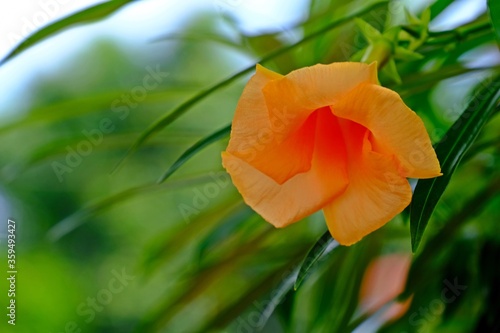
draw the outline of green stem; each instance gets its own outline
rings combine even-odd
[[[472,24],[461,29],[439,32],[430,32],[429,35],[430,39],[425,43],[428,45],[443,44],[447,44],[453,42],[459,42],[463,41],[467,39],[474,34],[486,32],[491,30],[491,26],[489,22],[479,22],[481,23]]]

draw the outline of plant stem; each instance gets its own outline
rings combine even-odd
[[[455,30],[438,32],[429,32],[430,39],[426,42],[427,45],[446,44],[453,42],[460,42],[468,39],[470,35],[480,33],[491,30],[491,26],[489,22],[480,22],[472,25],[460,28]]]

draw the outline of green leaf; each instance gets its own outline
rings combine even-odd
[[[56,160],[67,153],[66,146],[70,146],[74,147],[83,140],[81,134],[70,138],[58,138],[48,142],[40,141],[40,146],[30,152],[31,153],[17,165],[15,174],[17,178],[24,172],[40,163],[44,162],[48,163]],[[93,151],[102,153],[117,150],[121,151],[127,149],[132,142],[129,133],[108,134],[106,140],[94,147]],[[169,133],[169,137],[158,137],[148,143],[148,147],[165,149],[182,144],[189,144],[192,139],[190,134],[183,132],[177,133]]]
[[[208,145],[228,136],[231,130],[231,125],[228,125],[223,128],[212,134],[202,139],[197,142],[182,154],[164,174],[160,178],[157,183],[162,183],[191,158]]]
[[[424,59],[424,56],[420,54],[405,48],[398,46],[397,45],[395,52],[395,59],[407,61],[415,61]]]
[[[147,184],[128,189],[94,202],[79,210],[65,218],[53,226],[47,233],[47,238],[51,241],[56,241],[80,226],[90,217],[117,204],[121,203],[140,194],[168,189],[172,189],[210,181],[213,179],[208,175],[203,175],[203,176],[187,178],[173,181],[160,185],[156,183]]]
[[[390,59],[387,63],[387,64],[382,70],[387,76],[389,78],[394,82],[397,84],[401,84],[402,80],[398,72],[394,59]]]
[[[294,288],[296,291],[307,276],[310,270],[319,260],[323,258],[330,253],[339,246],[339,243],[333,239],[328,229],[313,246],[309,251],[305,257],[301,265],[296,279],[294,284]]]
[[[498,107],[500,95],[500,76],[497,77],[484,85],[474,96],[466,109],[459,118],[448,131],[440,142],[436,145],[436,153],[441,165],[443,175],[437,178],[420,180],[418,181],[410,208],[410,226],[412,247],[412,251],[416,252],[424,231],[436,205],[447,186],[454,172],[467,150],[472,144],[485,124]]]
[[[362,19],[358,18],[355,18],[355,23],[360,31],[365,38],[367,40],[373,42],[378,38],[382,38],[382,34],[378,30],[368,23]]]
[[[144,131],[130,148],[126,154],[117,165],[114,170],[117,170],[126,159],[132,154],[147,140],[156,133],[159,132],[186,112],[193,106],[213,93],[237,80],[247,74],[251,73],[254,69],[256,65],[251,65],[228,78],[223,80],[208,88],[200,92],[175,108],[169,113],[161,117]],[[387,1],[377,2],[370,6],[351,15],[343,17],[306,36],[301,40],[293,44],[284,47],[272,52],[266,56],[260,59],[259,63],[265,63],[300,46],[309,41],[331,30],[349,22],[355,18],[371,11],[381,6],[387,4]]]
[[[186,112],[197,103],[208,96],[212,93],[229,84],[241,77],[251,72],[256,66],[252,65],[228,78],[205,90],[203,90],[177,107],[170,113],[162,117],[155,122],[144,131],[129,149],[124,157],[117,164],[113,171],[116,171],[122,164],[125,160],[151,137],[174,121]]]
[[[65,120],[97,113],[109,110],[110,102],[129,90],[115,90],[97,94],[91,94],[86,96],[74,97],[64,100],[53,102],[47,105],[34,106],[27,115],[0,124],[0,135],[22,129],[24,127],[40,123],[53,123]],[[170,87],[149,93],[141,103],[144,105],[150,105],[158,108],[165,104],[179,99],[191,92],[184,87],[175,86],[177,87]]]
[[[422,13],[420,18],[423,26],[424,26],[427,28],[431,20],[431,11],[430,7],[427,7]]]
[[[419,25],[420,23],[420,19],[412,13],[410,12],[408,8],[405,7],[404,10],[405,16],[407,21],[412,25]]]
[[[277,306],[282,303],[288,293],[291,292],[293,287],[296,280],[299,269],[298,265],[296,268],[291,271],[273,291],[269,302],[266,307],[262,311],[262,313],[260,318],[262,325],[265,325],[271,316],[274,312]]]
[[[150,184],[148,185],[140,186],[125,190],[116,194],[88,205],[88,206],[81,209],[70,215],[54,225],[47,233],[47,240],[54,242],[58,240],[83,224],[86,219],[95,214],[120,202],[122,202],[140,193],[148,191],[157,186],[156,184]]]
[[[217,309],[216,315],[212,318],[204,325],[195,332],[213,332],[217,331],[222,332],[229,332],[227,331],[222,331],[223,328],[240,316],[244,315],[244,311],[255,304],[261,295],[265,293],[269,287],[282,273],[283,269],[274,271],[267,275],[264,279],[253,286],[247,291],[243,293],[238,293],[238,300],[232,304],[227,304],[221,309]]]
[[[334,263],[330,266],[324,283],[331,283],[335,286],[331,294],[335,296],[328,303],[329,312],[326,312],[326,320],[330,319],[332,321],[331,332],[353,332],[351,323],[358,307],[359,295],[364,276],[367,268],[370,263],[379,253],[381,246],[376,237],[370,237],[348,248],[344,247],[338,247],[339,251],[334,254],[338,257],[341,256],[343,259],[340,264]]]
[[[435,2],[430,6],[431,16],[431,20],[435,18],[441,13],[449,6],[455,1],[453,0],[439,0]]]
[[[188,248],[193,244],[199,244],[199,236],[204,236],[204,239],[211,237],[213,229],[218,227],[221,223],[224,224],[231,222],[236,223],[238,228],[249,219],[242,216],[241,212],[250,209],[238,198],[231,198],[220,204],[202,212],[189,221],[189,228],[180,227],[177,231],[173,232],[169,230],[155,238],[146,248],[142,261],[142,265],[145,277],[149,278],[167,263],[171,266],[174,265],[179,251],[185,252],[189,252]]]
[[[229,47],[237,51],[242,52],[242,45],[233,41],[230,39],[223,36],[218,35],[209,33],[202,33],[186,32],[184,33],[173,33],[158,37],[152,40],[152,42],[169,41],[191,41],[199,43],[206,42],[219,44],[220,45]]]
[[[488,10],[491,21],[491,23],[495,31],[496,38],[499,45],[500,47],[500,2],[497,0],[488,0],[487,4],[488,6]]]
[[[490,177],[489,185],[482,188],[479,192],[475,193],[463,203],[460,208],[449,217],[443,227],[429,239],[426,245],[413,262],[406,283],[405,291],[400,297],[405,298],[410,297],[413,293],[417,292],[421,284],[426,280],[430,280],[434,279],[437,270],[443,269],[441,260],[436,261],[435,259],[451,248],[446,245],[457,240],[457,235],[464,225],[480,214],[491,202],[493,198],[498,197],[499,194],[498,189],[500,186],[500,177]],[[450,246],[452,248],[457,246]]]
[[[260,229],[252,238],[238,244],[233,251],[226,252],[224,257],[218,257],[216,261],[212,262],[208,262],[187,272],[186,276],[182,277],[183,282],[180,287],[170,291],[170,296],[161,300],[159,304],[142,316],[135,328],[133,332],[160,332],[161,328],[165,328],[174,316],[180,311],[187,308],[191,302],[204,295],[220,281],[227,278],[234,269],[244,264],[245,257],[251,255],[255,255],[261,251],[261,245],[265,240],[264,235],[269,233],[269,227]]]
[[[31,35],[22,42],[3,59],[0,63],[0,65],[4,64],[11,59],[30,47],[43,40],[67,28],[76,24],[87,23],[101,19],[111,14],[125,5],[135,0],[115,0],[99,4],[89,8],[85,9],[67,17],[61,19],[37,31]]]
[[[250,219],[255,213],[251,208],[243,204],[239,209],[233,214],[223,218],[219,218],[218,225],[214,227],[208,235],[198,242],[198,256],[200,260],[208,255],[214,248],[228,239],[238,231],[243,223]]]

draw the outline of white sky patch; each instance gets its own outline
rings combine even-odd
[[[2,57],[17,45],[21,40],[42,27],[72,13],[103,1],[101,0],[25,0],[23,1],[5,1],[0,4],[0,54]]]
[[[431,31],[436,31],[451,30],[465,23],[472,21],[484,12],[485,12],[487,5],[485,0],[458,0],[453,2],[431,22],[430,27]]]
[[[466,67],[473,68],[489,67],[496,66],[500,66],[500,53],[498,49],[498,45],[494,43],[490,43],[492,44],[482,45],[462,55],[459,60],[465,63]]]

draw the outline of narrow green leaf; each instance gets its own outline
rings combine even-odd
[[[152,42],[173,41],[191,41],[199,43],[203,42],[216,43],[220,45],[229,47],[237,51],[242,52],[242,45],[233,41],[230,39],[223,36],[218,35],[209,33],[205,33],[201,34],[190,32],[184,33],[173,33],[158,37],[152,40]]]
[[[156,183],[162,183],[178,169],[197,153],[207,146],[223,138],[227,137],[230,133],[231,129],[231,125],[228,125],[223,128],[212,134],[202,139],[197,142],[183,153],[172,165],[160,178]]]
[[[144,277],[149,278],[166,264],[175,265],[175,258],[178,254],[178,251],[184,251],[184,249],[195,243],[200,236],[210,237],[212,233],[212,229],[217,228],[221,223],[225,224],[227,221],[231,221],[239,226],[247,221],[240,221],[239,218],[246,219],[241,213],[244,209],[246,212],[249,208],[242,202],[240,198],[231,197],[220,204],[213,207],[206,211],[201,212],[196,216],[189,220],[189,231],[183,227],[179,227],[176,231],[168,230],[154,239],[145,249],[142,261],[141,268],[144,272]]]
[[[108,197],[104,199],[91,204],[65,218],[56,224],[47,232],[47,240],[54,242],[58,240],[75,229],[82,225],[87,218],[95,214],[120,202],[122,202],[138,194],[151,190],[156,184],[150,184],[148,185],[140,186],[129,189]]]
[[[117,90],[101,93],[96,93],[81,97],[72,97],[64,100],[53,102],[47,105],[33,106],[28,114],[0,124],[0,136],[12,132],[34,124],[45,123],[52,123],[93,114],[105,111],[109,113],[110,101],[112,101],[124,93],[128,93],[128,90]],[[193,94],[189,90],[183,87],[175,86],[177,87],[170,87],[149,93],[140,104],[158,108],[167,103],[177,100],[189,94]],[[129,143],[126,148],[130,147]]]
[[[431,15],[432,15],[430,7],[427,7],[422,13],[420,18],[423,26],[424,26],[427,28],[431,20]]]
[[[420,54],[403,47],[397,46],[395,52],[395,58],[399,60],[410,61],[415,61],[424,59],[424,56]]]
[[[221,81],[214,85],[200,92],[175,108],[169,113],[163,116],[151,125],[141,134],[122,159],[117,164],[113,171],[116,171],[128,157],[134,153],[141,145],[153,135],[163,129],[186,112],[193,106],[213,93],[237,80],[245,75],[250,73],[255,69],[255,65],[252,65],[226,79]],[[343,17],[306,36],[301,40],[295,43],[272,52],[258,61],[258,63],[265,63],[300,46],[305,43],[331,30],[349,22],[355,18],[363,15],[383,5],[387,5],[387,0],[375,3],[360,11],[348,16]]]
[[[387,63],[385,67],[383,69],[384,74],[394,82],[397,84],[401,84],[402,82],[401,76],[399,75],[396,64],[394,60],[395,59],[390,59]]]
[[[209,234],[198,242],[197,248],[199,261],[200,260],[205,257],[215,248],[226,240],[230,239],[232,235],[236,234],[243,224],[255,214],[255,213],[249,206],[241,205],[238,210],[229,216],[218,219],[218,223]]]
[[[499,45],[500,47],[500,2],[497,0],[489,0],[487,1],[488,11],[491,21],[491,23],[495,31],[496,38]]]
[[[408,22],[412,25],[419,25],[420,23],[420,19],[411,12],[410,11],[409,9],[405,7],[404,10],[405,17]]]
[[[500,181],[500,177],[496,176],[490,178],[489,184],[473,195],[464,202],[460,208],[449,217],[442,228],[428,240],[425,246],[413,262],[410,269],[406,283],[405,291],[401,295],[402,298],[410,297],[424,281],[434,279],[436,273],[435,269],[443,269],[442,262],[434,260],[436,257],[441,256],[443,252],[447,250],[446,244],[457,240],[457,234],[470,221],[481,214],[494,198],[499,196]]]
[[[355,18],[354,21],[358,28],[361,32],[365,39],[369,41],[374,41],[378,38],[382,38],[382,34],[378,30],[368,23],[362,19],[358,18]]]
[[[141,317],[133,332],[157,332],[164,331],[165,327],[178,312],[188,307],[190,303],[198,299],[219,282],[227,278],[230,273],[244,263],[245,257],[255,255],[262,250],[261,245],[265,240],[265,235],[268,235],[270,226],[263,228],[250,239],[237,245],[233,251],[228,251],[224,256],[218,257],[216,261],[204,263],[187,272],[187,274],[180,278],[186,282],[182,284],[188,288],[181,287],[171,291],[169,296],[162,298],[158,304]]]
[[[226,304],[222,307],[218,308],[214,317],[209,320],[206,324],[196,331],[200,333],[220,331],[226,326],[240,316],[243,315],[245,310],[255,304],[259,298],[267,291],[272,283],[283,274],[284,268],[280,267],[279,269],[274,270],[270,273],[267,274],[265,278],[257,283],[244,293],[235,293],[238,295],[237,301],[232,304]]]
[[[0,63],[0,65],[4,64],[11,59],[30,47],[43,40],[67,28],[76,24],[87,23],[101,19],[111,14],[125,5],[135,0],[115,0],[99,4],[83,10],[59,20],[37,31],[28,37],[6,56]]]
[[[299,269],[298,265],[297,267],[290,272],[282,281],[277,288],[273,290],[271,299],[265,308],[262,312],[260,319],[263,327],[265,325],[271,316],[278,305],[282,303],[286,296],[292,289],[296,280]]]
[[[431,20],[435,18],[441,13],[449,6],[453,3],[454,0],[439,0],[435,2],[430,6],[431,16]]]
[[[330,253],[339,246],[339,243],[333,239],[329,231],[326,231],[308,252],[303,261],[294,284],[294,288],[296,291],[307,276],[310,270],[319,260],[323,258]]]
[[[40,141],[40,146],[30,151],[29,155],[18,163],[16,163],[15,171],[12,175],[12,179],[20,177],[24,172],[40,163],[49,163],[58,159],[67,154],[67,150],[65,149],[68,145],[75,148],[82,139],[81,134],[70,138],[57,138],[49,142]],[[102,154],[108,152],[126,150],[132,142],[129,133],[118,133],[116,134],[109,134],[105,142],[94,147],[94,151]],[[191,134],[184,132],[174,133],[170,132],[168,138],[159,136],[147,143],[148,147],[160,149],[165,149],[182,144],[189,144],[192,140]]]
[[[342,328],[344,330],[341,332],[354,332],[360,325],[364,323],[370,319],[377,319],[383,322],[385,315],[386,317],[389,310],[397,304],[398,304],[395,299],[387,301],[377,310],[373,313],[363,313],[354,319]]]
[[[364,276],[369,265],[380,253],[381,245],[380,238],[374,237],[367,237],[362,241],[348,248],[344,247],[340,248],[335,254],[336,257],[342,256],[344,259],[340,266],[336,263],[330,264],[329,277],[335,276],[335,287],[333,291],[333,295],[337,295],[330,303],[330,312],[328,316],[335,323],[332,327],[332,331],[337,332],[353,332],[354,330],[350,324],[354,319],[355,314],[359,304],[359,295],[362,285]],[[339,251],[344,249],[343,253]]]
[[[189,186],[212,180],[212,178],[208,175],[201,176],[177,180],[161,185],[155,183],[147,184],[128,189],[90,204],[65,218],[56,224],[48,231],[47,236],[48,240],[52,241],[56,241],[80,226],[90,217],[117,204],[121,203],[140,194],[168,189],[171,189],[185,186]]]
[[[440,142],[436,145],[436,153],[441,165],[443,175],[439,177],[431,179],[419,180],[416,187],[410,209],[410,225],[412,248],[412,252],[416,251],[420,242],[425,229],[436,205],[447,186],[456,168],[467,150],[472,144],[485,124],[498,107],[500,95],[500,76],[497,77],[484,85],[474,96],[466,109],[459,118],[448,131]]]

